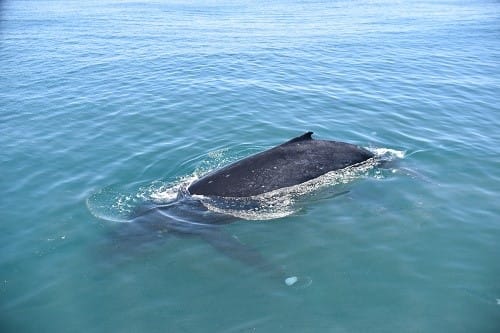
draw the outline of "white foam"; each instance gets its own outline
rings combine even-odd
[[[176,199],[180,191],[187,188],[190,184],[199,178],[198,174],[194,174],[183,177],[176,181],[176,182],[159,186],[152,186],[145,192],[148,192],[147,196],[154,201],[158,203],[163,203],[170,202]]]
[[[285,279],[285,283],[287,286],[291,286],[295,284],[298,280],[299,279],[295,276],[290,276],[292,277],[289,277]]]
[[[397,150],[388,148],[367,148],[378,157],[392,157],[402,159],[406,156],[406,151]]]
[[[258,196],[247,198],[221,198],[217,200],[202,196],[195,196],[201,201],[205,207],[211,211],[228,215],[247,220],[271,220],[285,217],[296,212],[293,198],[285,193],[284,195],[278,196],[266,197]]]

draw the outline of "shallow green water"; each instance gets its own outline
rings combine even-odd
[[[398,2],[366,1],[248,3],[136,2],[3,1],[0,5],[0,187],[2,191],[0,235],[0,330],[6,332],[494,332],[500,327],[500,230],[498,198],[500,187],[500,94],[500,3],[493,1]],[[118,225],[95,217],[87,203],[119,216],[121,201],[131,205],[135,198],[161,194],[176,183],[302,134],[307,130],[315,131],[315,138],[341,140],[372,148],[386,148],[405,153],[395,170],[376,171],[302,201],[293,214],[275,220],[242,220],[226,226],[227,231],[261,252],[271,262],[312,280],[311,285],[295,289],[221,254],[197,238],[166,237],[138,245],[133,241],[120,243],[119,254],[102,244],[114,243],[108,234]]]

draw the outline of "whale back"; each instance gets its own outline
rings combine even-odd
[[[337,170],[366,161],[374,155],[369,151],[349,143],[324,140],[316,140],[312,138],[313,132],[308,132],[282,144],[257,154],[242,159],[210,173],[196,181],[188,187],[189,193],[198,195],[226,197],[249,197],[265,193],[282,188],[297,185],[313,179],[331,171]]]

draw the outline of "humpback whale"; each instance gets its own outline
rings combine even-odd
[[[312,138],[313,132],[308,132],[270,149],[243,159],[210,173],[192,184],[188,188],[189,193],[207,196],[232,197],[249,197],[269,192],[275,190],[300,184],[318,177],[329,172],[355,165],[372,158],[374,154],[367,150],[352,144],[334,141],[316,140]]]
[[[312,131],[304,134],[272,148],[237,161],[205,175],[179,191],[175,201],[164,204],[148,202],[136,208],[131,217],[130,228],[143,234],[161,235],[166,231],[173,234],[198,236],[209,243],[217,250],[231,257],[284,279],[287,285],[295,284],[298,278],[286,273],[280,268],[273,265],[256,250],[244,244],[234,237],[225,232],[222,225],[238,220],[234,217],[209,210],[202,200],[234,200],[258,197],[260,195],[301,184],[317,178],[330,172],[358,165],[374,157],[374,153],[355,145],[343,142],[312,139]],[[243,202],[252,202],[250,199]]]

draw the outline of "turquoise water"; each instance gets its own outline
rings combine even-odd
[[[497,332],[500,325],[500,229],[498,197],[500,188],[500,4],[496,1],[414,1],[250,2],[136,2],[107,0],[94,2],[48,1],[1,1],[0,6],[0,186],[1,190],[0,261],[0,331],[14,332]],[[107,220],[117,219],[141,197],[167,198],[172,187],[241,157],[273,146],[311,129],[317,138],[347,141],[372,149],[392,149],[400,157],[392,169],[374,171],[311,196],[278,219],[242,220],[224,227],[227,231],[258,250],[272,263],[309,278],[311,283],[296,289],[227,257],[196,238],[161,237],[141,242],[124,239],[113,252],[111,232],[122,224]]]

